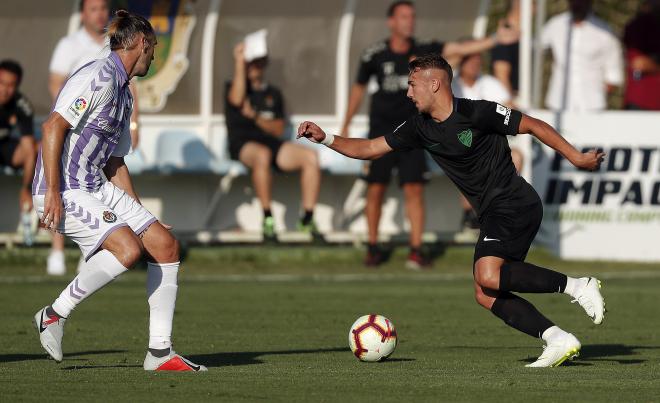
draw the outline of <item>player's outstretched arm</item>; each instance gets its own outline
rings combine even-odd
[[[365,160],[376,159],[393,150],[385,140],[383,136],[373,139],[369,139],[347,138],[339,136],[328,135],[318,126],[314,122],[305,121],[299,125],[297,138],[305,137],[313,142],[323,144],[340,153],[351,158]]]
[[[555,130],[552,126],[541,120],[523,114],[519,128],[519,132],[531,134],[545,144],[558,152],[575,166],[579,168],[594,171],[598,169],[605,156],[604,153],[594,149],[584,153],[577,150]]]

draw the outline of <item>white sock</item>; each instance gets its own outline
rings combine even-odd
[[[549,344],[552,340],[558,337],[562,337],[568,333],[563,330],[555,325],[545,330],[541,336],[541,337],[545,342]]]
[[[88,260],[86,264],[88,268],[77,275],[73,280],[62,292],[52,305],[52,309],[59,315],[65,318],[74,310],[77,305],[118,276],[128,270],[118,260],[112,253],[106,250],[101,250]]]
[[[150,310],[149,341],[149,349],[163,349],[171,347],[171,341],[172,325],[177,293],[177,278],[180,262],[162,264],[149,262],[148,264],[147,285],[147,293]]]
[[[578,290],[582,287],[583,283],[582,279],[569,277],[567,275],[567,283],[565,288],[564,293],[574,297]]]

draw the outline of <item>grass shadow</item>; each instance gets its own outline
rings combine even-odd
[[[0,355],[0,363],[17,362],[25,361],[42,360],[47,358],[48,356],[46,352],[35,354],[6,354]],[[127,350],[91,350],[89,351],[85,351],[69,353],[64,354],[64,358],[73,358],[92,355],[108,354],[119,353],[123,353]]]
[[[575,357],[577,361],[567,361],[561,366],[580,366],[593,365],[594,362],[614,362],[623,365],[630,365],[641,364],[648,360],[641,358],[632,359],[628,358],[618,358],[623,357],[637,355],[641,354],[640,350],[656,349],[660,349],[660,346],[642,346],[618,344],[596,344],[590,345],[582,346],[579,357]],[[535,361],[535,358],[528,358],[519,361],[531,363]]]
[[[75,365],[61,368],[61,370],[71,370],[94,369],[105,369],[126,368],[143,368],[143,366],[136,364],[132,365],[126,364],[118,364],[116,365]]]
[[[192,361],[210,367],[234,366],[260,364],[264,362],[258,357],[273,355],[317,354],[321,353],[344,352],[350,349],[343,347],[336,347],[335,348],[307,349],[271,351],[249,352],[220,352],[205,354],[191,355],[187,357]]]

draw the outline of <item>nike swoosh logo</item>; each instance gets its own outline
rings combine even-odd
[[[46,330],[46,327],[43,326],[44,319],[44,315],[45,311],[42,311],[40,320],[39,325],[39,329],[41,334],[44,330]]]
[[[487,236],[486,235],[483,239],[484,242],[495,241],[501,242],[500,241],[499,239],[490,238]]]

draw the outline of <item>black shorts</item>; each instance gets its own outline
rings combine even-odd
[[[494,256],[502,258],[508,261],[524,261],[539,228],[543,217],[543,207],[540,199],[538,202],[530,205],[512,207],[498,206],[490,208],[480,218],[480,235],[475,247],[474,258],[475,263],[479,258],[487,256]]]
[[[259,133],[253,133],[249,134],[246,134],[232,138],[231,136],[229,139],[229,153],[232,160],[240,161],[239,157],[242,147],[249,142],[255,142],[263,145],[269,148],[272,154],[272,159],[271,163],[273,167],[279,169],[276,164],[277,156],[281,147],[284,143],[284,141],[272,136]]]
[[[378,159],[374,160],[369,163],[367,172],[364,179],[369,183],[389,184],[393,170],[396,166],[400,186],[409,183],[427,183],[428,168],[426,161],[426,155],[422,149],[415,149],[410,151],[394,151],[389,153]]]
[[[7,166],[15,168],[12,164],[12,161],[15,151],[19,144],[19,140],[12,138],[7,138],[0,141],[0,166]]]

